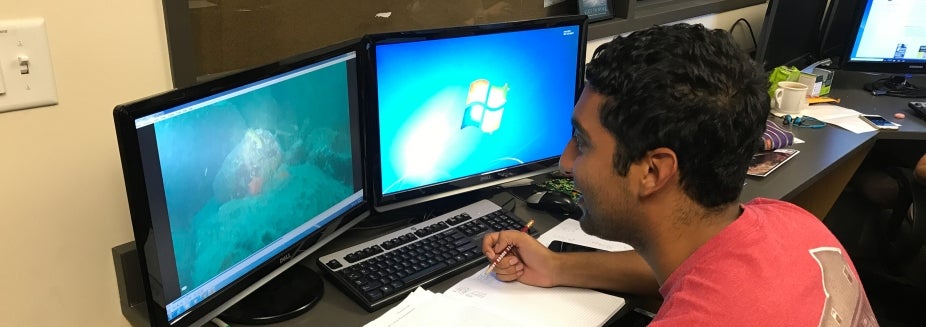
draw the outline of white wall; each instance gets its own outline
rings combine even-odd
[[[114,105],[170,89],[170,79],[161,0],[123,1],[0,0],[0,19],[45,17],[59,98],[56,106],[0,114],[0,276],[0,326],[129,326],[120,311],[110,247],[133,240],[112,119]],[[746,17],[758,31],[766,6],[761,5],[690,20],[711,27],[727,29],[739,17]],[[589,53],[606,39],[590,41]]]
[[[110,248],[132,239],[131,230],[111,110],[117,104],[166,90],[171,86],[165,34],[160,0],[107,1],[103,0],[66,1],[56,0],[0,0],[0,19],[45,17],[59,100],[56,106],[0,114],[0,272],[0,326],[128,326],[120,311]]]

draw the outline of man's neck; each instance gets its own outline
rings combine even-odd
[[[652,237],[644,248],[640,249],[640,253],[648,263],[654,271],[658,282],[661,286],[670,275],[702,245],[718,234],[727,226],[738,218],[741,214],[739,205],[735,203],[727,205],[719,210],[707,210],[685,196],[673,205],[666,205],[656,206],[652,212],[656,214],[651,218],[655,226],[660,226],[648,236]]]

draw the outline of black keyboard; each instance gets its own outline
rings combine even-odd
[[[482,239],[485,233],[507,229],[519,230],[527,223],[489,200],[483,200],[417,224],[323,256],[318,259],[318,265],[334,284],[365,309],[372,312],[403,298],[419,286],[426,287],[480,264],[489,265],[481,250]],[[537,231],[531,227],[529,233],[536,237]]]

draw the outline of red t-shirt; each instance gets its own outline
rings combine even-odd
[[[758,198],[744,205],[742,215],[718,234],[699,248],[672,273],[661,287],[660,292],[665,300],[650,326],[878,326],[855,268],[843,247],[819,219],[797,206],[781,201]]]

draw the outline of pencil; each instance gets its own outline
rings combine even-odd
[[[506,247],[485,271],[484,274],[488,274],[491,270],[495,268],[498,263],[511,251],[514,245],[509,243]],[[531,226],[533,225],[534,221],[532,218],[529,222],[520,229],[520,232],[524,233],[528,231]]]

